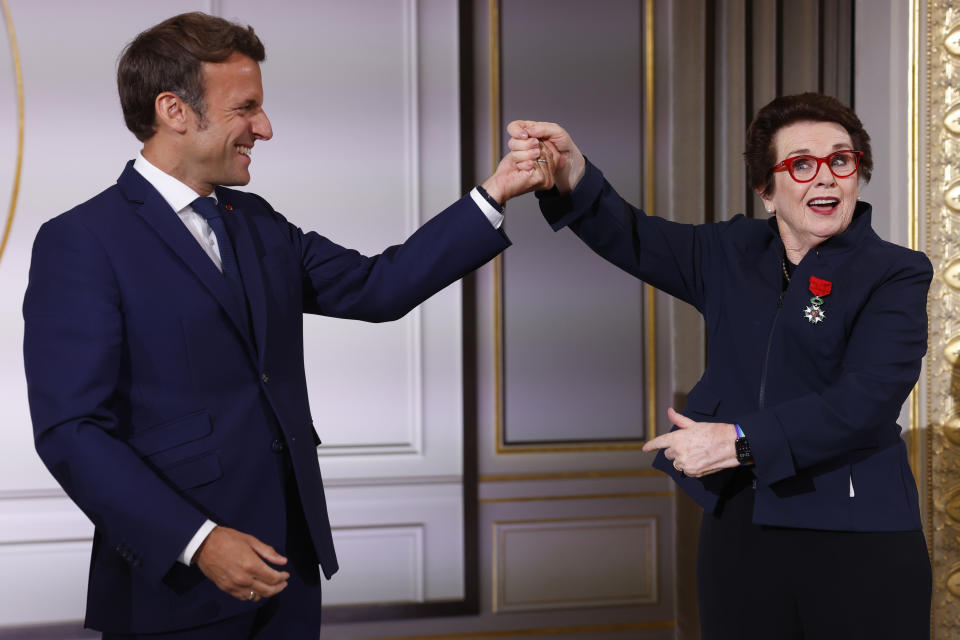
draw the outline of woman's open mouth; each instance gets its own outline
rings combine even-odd
[[[836,210],[840,203],[839,199],[830,197],[824,198],[815,198],[807,202],[807,206],[816,213],[822,215],[827,215],[831,214]]]

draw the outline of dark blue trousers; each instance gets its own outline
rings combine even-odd
[[[922,531],[870,532],[827,531],[764,526],[752,524],[754,493],[750,471],[742,468],[716,514],[704,514],[699,538],[697,578],[702,640],[929,640],[932,572]]]

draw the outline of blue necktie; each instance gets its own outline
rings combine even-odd
[[[223,274],[233,284],[239,285],[242,292],[242,286],[236,256],[217,202],[212,197],[199,197],[191,203],[192,208],[206,219],[215,235],[219,249]]]
[[[209,197],[199,197],[191,203],[192,208],[205,218],[216,236],[221,258],[222,271],[229,286],[233,293],[237,311],[243,319],[243,329],[251,340],[253,335],[244,287],[239,270],[236,256],[219,207],[216,201]]]

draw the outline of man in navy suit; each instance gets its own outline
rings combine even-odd
[[[125,123],[143,144],[142,152],[125,167],[115,186],[43,225],[36,238],[25,302],[25,363],[37,451],[59,483],[95,524],[86,623],[109,638],[313,638],[319,634],[320,570],[329,578],[338,569],[315,448],[319,444],[308,406],[303,362],[302,313],[310,313],[380,322],[399,318],[428,297],[496,255],[510,244],[499,229],[504,201],[519,193],[551,186],[550,170],[519,170],[508,155],[491,178],[424,225],[404,243],[368,258],[290,223],[259,196],[224,187],[248,184],[252,149],[273,134],[264,110],[260,68],[265,50],[252,29],[199,13],[176,16],[140,34],[123,52],[117,73]]]

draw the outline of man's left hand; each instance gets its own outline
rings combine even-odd
[[[699,478],[727,468],[739,467],[735,443],[737,436],[736,428],[733,424],[697,422],[668,407],[668,418],[678,429],[650,440],[643,447],[643,451],[648,452],[663,449],[666,458],[672,461],[675,467],[687,476]]]
[[[206,577],[215,583],[217,587],[239,600],[255,602],[275,595],[287,587],[290,572],[274,569],[271,565],[282,566],[287,564],[287,558],[277,553],[274,548],[251,535],[223,526],[216,526],[208,535],[196,553],[193,560]]]

